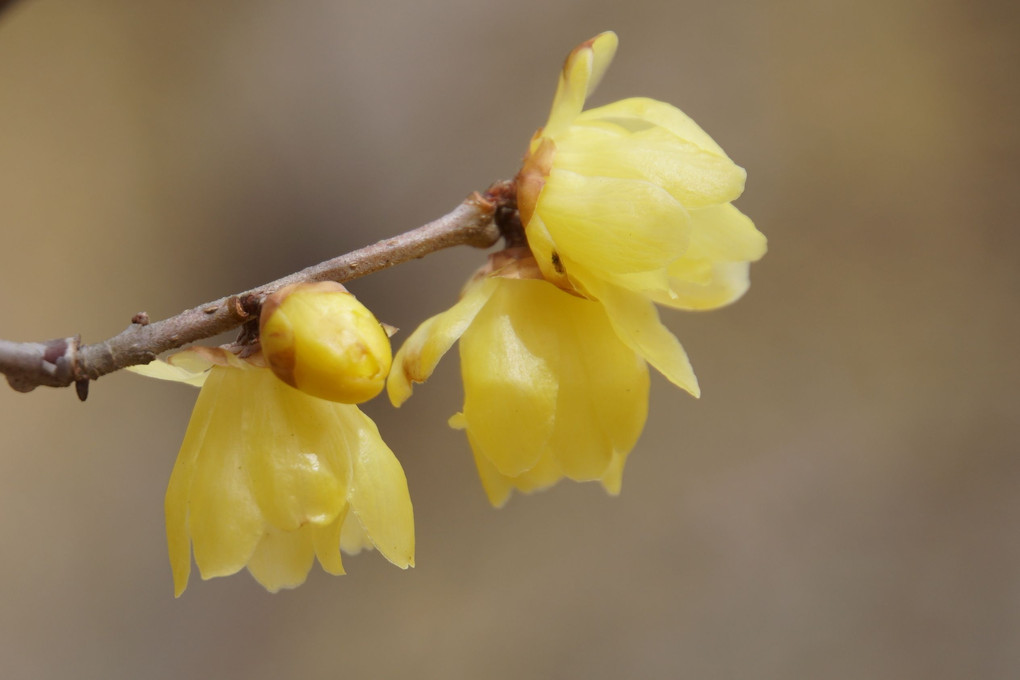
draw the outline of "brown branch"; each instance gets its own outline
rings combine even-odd
[[[500,230],[493,218],[514,207],[514,187],[510,181],[496,182],[482,195],[475,193],[447,215],[411,231],[321,263],[256,288],[195,307],[170,318],[151,323],[143,312],[136,315],[127,329],[110,339],[92,345],[82,345],[78,336],[40,342],[19,343],[0,340],[0,369],[14,390],[28,392],[38,386],[66,387],[75,382],[80,398],[85,398],[89,381],[127,366],[149,363],[160,353],[230,330],[256,319],[263,300],[277,290],[292,283],[330,280],[344,282],[453,246],[463,245],[484,248],[494,245],[500,236]]]

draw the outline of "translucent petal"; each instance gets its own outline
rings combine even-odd
[[[616,179],[589,177],[567,171],[553,170],[539,199],[537,210],[549,231],[558,255],[575,260],[591,271],[605,272],[609,274],[656,270],[664,267],[682,255],[688,245],[688,215],[683,206],[661,188],[642,180]],[[529,239],[532,230],[527,228]]]
[[[671,264],[666,272],[668,284],[666,290],[668,291],[678,280],[702,286],[711,284],[714,276],[712,263],[703,259],[696,259],[685,256]]]
[[[747,173],[727,157],[705,149],[658,126],[630,133],[614,122],[602,122],[596,125],[575,126],[558,141],[553,169],[566,169],[589,176],[635,179],[644,179],[663,188],[687,208],[710,206],[735,200],[743,191]]]
[[[574,50],[568,57],[561,72],[549,117],[542,131],[543,136],[554,138],[565,131],[572,121],[581,113],[587,94],[587,85],[590,78],[593,58],[590,49]]]
[[[467,434],[482,485],[488,499],[493,506],[498,508],[503,506],[510,497],[513,487],[511,478],[503,475],[481,451],[479,447],[474,443],[470,429]]]
[[[242,365],[235,355],[223,348],[217,347],[194,346],[171,355],[167,358],[167,362],[175,366],[197,373],[205,371],[214,366]]]
[[[601,481],[604,489],[610,494],[614,496],[619,495],[622,487],[622,475],[628,452],[616,451]]]
[[[334,520],[346,504],[350,474],[349,450],[343,436],[345,424],[337,415],[337,404],[310,396],[283,383],[267,370],[253,370],[250,382],[256,396],[250,399],[240,435],[246,443],[245,464],[252,490],[266,521],[281,530],[293,531],[307,523],[326,525]]]
[[[602,302],[609,318],[619,338],[664,375],[667,379],[696,397],[700,395],[700,389],[685,351],[677,339],[661,322],[654,303],[643,295],[622,289],[593,277],[581,269],[577,274],[585,283],[598,300]]]
[[[577,120],[578,125],[603,120],[612,121],[629,129],[638,130],[645,128],[650,124],[662,127],[682,139],[690,141],[705,150],[721,156],[726,157],[724,150],[696,123],[688,116],[672,105],[650,98],[639,97],[621,100],[586,111]]]
[[[456,413],[448,419],[448,424],[452,429],[461,430],[467,430],[467,422],[462,412]]]
[[[467,433],[482,484],[490,503],[497,508],[502,507],[510,497],[513,490],[516,489],[524,493],[530,493],[548,488],[556,484],[564,475],[554,455],[549,451],[538,460],[533,468],[514,477],[507,476],[499,471],[474,443],[469,429]]]
[[[514,487],[525,493],[549,487],[565,476],[578,480],[603,480],[621,471],[611,467],[621,459],[617,449],[631,450],[641,431],[647,414],[648,372],[644,360],[618,338],[601,304],[565,293],[541,280],[501,280],[497,291],[461,341],[462,362],[465,373],[465,412],[450,418],[450,426],[466,429],[485,491],[493,505],[503,505]],[[479,383],[490,391],[479,394]],[[535,388],[548,381],[545,389]]]
[[[578,481],[594,480],[602,477],[616,449],[622,446],[629,450],[635,443],[643,427],[647,411],[648,377],[646,363],[618,339],[601,305],[594,302],[566,295],[545,285],[541,289],[544,299],[533,301],[556,309],[562,345],[574,351],[560,353],[559,378],[560,383],[554,434],[549,446],[565,476]]]
[[[733,262],[758,260],[767,252],[767,238],[756,229],[752,221],[737,208],[729,204],[717,206],[690,211],[691,225],[690,247],[686,254],[689,258]]]
[[[485,304],[496,286],[491,278],[470,286],[461,300],[448,310],[425,321],[407,339],[395,357],[387,384],[388,395],[395,406],[400,406],[412,393],[412,382],[424,382],[431,374],[440,360],[472,322],[479,311]]]
[[[414,535],[413,512],[405,475],[397,459],[381,438],[373,421],[353,406],[347,406],[350,419],[359,421],[352,429],[358,436],[357,456],[350,498],[351,509],[372,543],[387,560],[404,569],[414,564]]]
[[[678,309],[693,310],[703,310],[714,309],[731,303],[740,298],[749,289],[749,262],[724,262],[709,264],[703,261],[695,261],[692,266],[699,271],[706,269],[708,273],[707,277],[694,276],[683,271],[680,276],[670,279],[670,294],[658,292],[650,293],[651,299],[660,304]],[[685,257],[670,267],[670,272],[679,271],[690,262]]]
[[[244,442],[240,436],[245,416],[245,399],[259,398],[248,391],[252,384],[247,379],[258,371],[230,369],[215,367],[196,402],[196,410],[214,409],[202,440],[200,456],[196,462],[188,497],[188,524],[196,562],[204,578],[234,574],[246,565],[262,536],[265,523],[250,488],[248,471],[245,467]],[[167,504],[171,503],[169,490]]]
[[[591,45],[592,55],[592,63],[591,72],[587,86],[586,97],[591,96],[599,85],[614,57],[618,46],[618,37],[613,31],[606,31],[587,41]]]
[[[185,589],[189,579],[191,564],[191,541],[189,533],[189,496],[200,454],[216,409],[217,400],[214,394],[222,384],[223,374],[218,371],[211,374],[210,385],[199,396],[192,413],[184,439],[170,478],[165,499],[166,528],[170,561],[175,585],[175,596],[179,597]]]
[[[282,531],[270,528],[259,543],[247,566],[249,571],[256,580],[270,592],[276,592],[284,588],[294,588],[304,583],[314,561],[315,552],[313,547],[312,532],[313,527],[309,525],[297,531]]]
[[[669,296],[671,288],[671,280],[666,267],[655,271],[608,275],[604,276],[609,282],[626,289],[649,295],[660,294]],[[574,263],[568,258],[564,258],[565,268],[574,269]],[[580,290],[586,290],[579,281],[575,286]],[[708,276],[706,271],[706,281]]]
[[[593,405],[594,420],[606,434],[613,450],[627,453],[634,447],[643,429],[647,416],[650,381],[646,362],[633,350],[619,340],[604,310],[598,304],[599,310],[594,316],[588,336],[578,340],[577,347],[584,364],[589,383],[588,392]]]
[[[555,428],[545,456],[556,460],[563,475],[577,481],[600,479],[614,451],[606,432],[596,418],[594,399],[612,395],[594,394],[586,390],[591,386],[575,354],[562,369],[559,398],[556,408]]]
[[[146,377],[189,384],[195,386],[203,386],[208,374],[204,372],[197,373],[182,367],[173,365],[158,359],[148,364],[125,367],[126,370]]]
[[[335,575],[341,575],[345,573],[341,556],[340,547],[341,531],[348,514],[348,507],[347,504],[333,522],[325,527],[319,526],[311,526],[315,553],[323,569],[328,573]]]
[[[605,32],[576,47],[568,56],[561,72],[557,89],[548,121],[543,131],[544,135],[554,138],[563,132],[581,112],[586,98],[594,91],[612,60],[618,43],[616,35],[611,32]]]
[[[464,416],[476,447],[505,475],[516,476],[534,466],[549,440],[553,429],[558,381],[550,362],[555,363],[560,348],[548,309],[530,307],[526,300],[513,293],[529,286],[549,285],[539,281],[491,279],[499,284],[488,303],[462,337],[460,345],[461,365],[465,393]]]
[[[349,514],[347,520],[342,525],[339,539],[341,551],[349,555],[357,555],[363,550],[371,551],[375,548],[356,516]]]
[[[533,468],[516,477],[508,478],[515,488],[524,493],[531,493],[549,488],[556,484],[565,475],[556,457],[552,455],[546,455],[541,457]]]

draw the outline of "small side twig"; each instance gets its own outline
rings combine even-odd
[[[483,195],[476,192],[448,214],[418,228],[313,266],[250,290],[203,304],[166,319],[152,322],[144,312],[135,315],[130,326],[114,337],[96,344],[82,345],[77,336],[41,342],[20,343],[0,340],[0,369],[14,390],[28,392],[38,386],[65,387],[75,383],[80,399],[87,395],[89,381],[128,366],[149,363],[160,353],[230,330],[256,319],[264,299],[284,286],[300,282],[331,281],[344,282],[447,248],[460,245],[487,248],[495,244],[501,235],[493,217],[515,203],[512,182],[503,181],[493,184]]]

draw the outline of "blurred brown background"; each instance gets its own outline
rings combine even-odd
[[[402,573],[374,554],[347,559],[348,577],[328,577],[315,568],[304,588],[269,596],[246,575],[193,584],[174,601],[163,531],[162,495],[196,393],[120,373],[96,382],[85,405],[70,390],[0,391],[0,673],[4,678],[557,677],[628,678],[1005,678],[1020,677],[1020,428],[1017,424],[1020,170],[1020,11],[1014,2],[658,2],[651,0],[364,2],[22,0],[0,16],[0,338],[34,340],[77,333],[92,342],[119,332],[141,309],[158,319],[417,225],[446,212],[471,191],[513,174],[532,130],[545,121],[560,61],[574,44],[608,27],[619,32],[622,47],[595,103],[643,94],[675,103],[698,120],[750,174],[741,206],[771,240],[747,298],[720,313],[665,315],[690,352],[705,392],[699,402],[655,379],[649,424],[628,466],[622,497],[610,499],[595,485],[564,485],[493,511],[484,500],[464,438],[444,425],[461,401],[456,357],[399,412],[380,399],[367,406],[408,473],[417,519],[417,569]],[[483,254],[465,249],[441,254],[357,281],[351,288],[383,319],[405,330],[448,305]]]

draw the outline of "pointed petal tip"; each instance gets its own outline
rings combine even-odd
[[[615,56],[619,43],[619,39],[616,33],[610,30],[602,32],[589,41],[594,54],[593,75],[592,82],[589,86],[589,94],[593,91]]]
[[[605,31],[586,41],[573,50],[571,58],[583,51],[590,51],[591,55],[590,74],[586,83],[585,96],[589,96],[594,92],[615,56],[619,41],[616,33],[612,31]]]
[[[126,367],[127,371],[146,377],[173,382],[179,382],[198,387],[203,386],[207,373],[197,373],[162,360],[157,359],[148,364],[142,364]]]
[[[509,486],[504,489],[494,489],[484,488],[488,500],[493,508],[498,510],[505,507],[512,495],[512,490]]]
[[[622,487],[622,480],[608,480],[604,479],[599,481],[607,494],[613,497],[617,497],[620,495]]]
[[[674,334],[662,324],[657,308],[652,300],[632,291],[625,290],[585,273],[586,280],[598,299],[605,305],[606,312],[620,340],[630,347],[672,383],[696,397],[700,397],[700,388],[687,354]]]
[[[174,587],[174,597],[179,598],[184,592],[188,586],[190,574],[191,561],[190,544],[187,556],[187,562],[182,565],[171,556],[171,565]]]
[[[386,387],[387,395],[392,405],[396,408],[400,408],[405,401],[412,395],[413,387],[409,380],[402,376],[398,376],[394,370],[387,381]]]
[[[412,395],[413,383],[423,383],[430,377],[440,360],[458,340],[490,297],[495,288],[495,280],[486,279],[481,282],[467,287],[463,297],[453,307],[423,322],[406,340],[393,359],[391,372],[387,382],[387,392],[392,404],[398,407]]]

